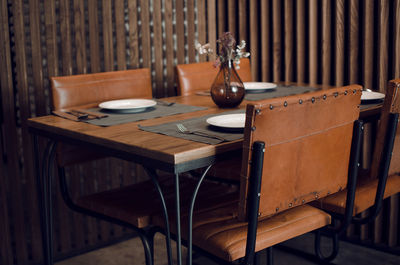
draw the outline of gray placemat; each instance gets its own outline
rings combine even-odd
[[[176,103],[171,106],[165,106],[157,104],[155,107],[150,108],[144,112],[134,113],[118,113],[107,111],[101,110],[97,108],[90,109],[90,111],[108,114],[108,117],[97,119],[85,121],[85,122],[96,125],[101,126],[108,126],[127,123],[136,121],[145,120],[167,116],[178,114],[187,113],[207,109],[206,107],[202,107],[186,105]]]
[[[290,85],[286,86],[282,85],[278,85],[276,89],[263,93],[246,93],[245,98],[247,100],[252,101],[265,99],[272,98],[281,97],[312,92],[319,90],[321,90],[321,88],[310,87],[302,86],[296,86]]]
[[[206,121],[207,118],[214,116],[227,114],[244,113],[246,110],[235,110],[217,114],[208,115],[180,121],[167,123],[162,124],[153,126],[139,126],[140,129],[146,131],[185,139],[208,144],[218,144],[222,142],[228,141],[232,141],[237,140],[243,138],[243,130],[237,131],[229,131],[221,130],[209,125]],[[180,123],[190,130],[200,131],[204,132],[224,138],[224,141],[218,139],[191,134],[184,134],[179,132],[176,125],[178,123]]]

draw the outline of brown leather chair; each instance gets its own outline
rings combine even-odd
[[[330,224],[331,216],[317,208],[308,205],[309,202],[339,191],[348,185],[353,192],[349,197],[349,204],[354,198],[355,181],[357,174],[357,165],[361,140],[361,125],[358,121],[361,87],[355,85],[340,88],[281,98],[270,99],[252,103],[247,105],[243,149],[240,194],[236,199],[226,198],[226,205],[209,210],[205,210],[198,207],[193,217],[193,234],[182,234],[198,248],[213,256],[222,264],[244,258],[243,264],[252,264],[255,252],[271,247],[279,243]],[[160,217],[157,221],[162,225]]]
[[[182,64],[176,66],[176,69],[178,81],[178,95],[189,95],[199,91],[209,91],[214,80],[218,73],[219,69],[213,66],[214,62],[204,62],[200,63]],[[242,82],[247,82],[252,80],[251,74],[250,63],[249,58],[242,58],[240,61],[240,67],[237,71]]]
[[[353,211],[352,212],[353,217],[351,222],[357,224],[365,224],[374,220],[382,208],[382,200],[400,192],[400,130],[396,131],[397,125],[398,114],[400,110],[400,79],[390,81],[386,94],[381,113],[372,160],[371,170],[365,174],[360,175],[357,185]],[[347,189],[314,202],[313,205],[334,214],[338,219],[342,219],[346,208]],[[320,235],[317,233],[316,242],[316,250],[318,255],[326,260],[332,260],[338,254],[338,234],[331,234],[334,244],[332,252],[329,256],[323,257],[319,249]],[[369,209],[368,214],[361,218],[356,216],[366,210]]]
[[[67,205],[73,210],[98,218],[131,228],[137,232],[143,243],[145,251],[146,264],[152,264],[152,239],[157,229],[152,229],[151,217],[158,214],[162,211],[162,206],[155,184],[150,180],[139,183],[79,197],[74,202],[69,195],[64,167],[104,157],[106,155],[78,146],[59,143],[56,152],[56,158],[60,179],[62,196]],[[75,108],[85,108],[96,107],[100,102],[125,98],[152,98],[151,76],[149,68],[131,70],[57,77],[51,78],[53,105],[54,110],[63,110]],[[174,204],[174,176],[165,173],[157,179],[166,199],[167,208]],[[181,195],[183,208],[190,197],[197,183],[197,179],[182,177],[180,183],[182,191]],[[199,200],[211,199],[215,200],[217,196],[223,196],[227,189],[213,185],[211,187],[206,181],[206,189],[199,194]],[[155,172],[150,170],[146,172],[155,179]]]

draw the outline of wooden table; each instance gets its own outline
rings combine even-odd
[[[143,131],[138,128],[138,124],[145,126],[159,124],[224,112],[233,109],[218,109],[209,96],[191,95],[193,96],[172,97],[164,100],[195,106],[203,106],[209,108],[205,110],[142,121],[107,127],[101,127],[82,122],[75,122],[51,115],[47,116],[29,119],[28,124],[30,130],[34,136],[35,143],[37,143],[37,136],[43,136],[51,140],[44,154],[42,172],[40,172],[39,160],[36,160],[38,181],[43,186],[38,189],[47,190],[51,185],[51,180],[45,166],[51,164],[54,154],[54,143],[59,142],[65,142],[85,146],[115,157],[141,164],[145,167],[157,168],[175,174],[176,209],[177,231],[177,246],[178,264],[182,264],[180,223],[179,174],[191,170],[209,166],[221,159],[230,156],[227,154],[240,155],[242,146],[242,140],[227,142],[216,145],[205,144],[179,138]],[[49,192],[42,192],[44,204],[42,208],[44,236],[44,244],[47,252],[51,252],[51,200]],[[371,106],[361,111],[364,117],[373,116],[379,112],[379,106]],[[47,259],[47,264],[52,264],[51,253],[45,253],[51,257]],[[239,108],[244,108],[247,102],[243,101]],[[37,144],[35,144],[35,152],[37,152]]]

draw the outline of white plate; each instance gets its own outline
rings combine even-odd
[[[100,108],[111,111],[127,113],[132,113],[141,112],[147,109],[156,105],[157,103],[156,101],[147,99],[124,99],[122,100],[116,100],[104,102],[100,103],[99,106]]]
[[[257,93],[266,92],[270,90],[274,90],[277,86],[277,85],[273,83],[263,82],[244,82],[245,91],[251,93]]]
[[[366,91],[362,91],[361,100],[364,101],[371,101],[384,99],[385,95],[386,94],[378,93],[380,92]]]
[[[245,113],[241,113],[239,114],[228,114],[211,117],[206,120],[207,123],[211,125],[223,128],[232,129],[243,129],[245,125]]]

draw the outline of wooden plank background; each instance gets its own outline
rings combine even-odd
[[[296,1],[258,0],[176,0],[172,1],[150,0],[118,0],[114,1],[78,0],[0,0],[0,78],[1,137],[0,214],[6,218],[0,218],[0,231],[2,238],[0,249],[0,264],[38,264],[41,259],[40,236],[37,201],[33,172],[32,143],[26,125],[27,118],[51,113],[49,77],[53,76],[110,71],[143,67],[151,67],[153,82],[153,92],[156,97],[172,96],[176,94],[174,65],[178,64],[212,60],[214,56],[199,56],[194,49],[195,42],[210,42],[215,49],[215,41],[221,33],[229,30],[239,39],[246,39],[251,56],[252,75],[255,81],[295,81],[336,85],[358,83],[370,89],[385,92],[388,79],[400,78],[400,0],[389,1],[385,0],[367,1],[353,0],[300,0]],[[98,246],[130,234],[125,229],[71,212],[64,205],[58,193],[55,193],[55,256],[60,258]],[[140,167],[115,159],[107,159],[67,169],[67,176],[75,197],[85,194],[143,180],[143,171]],[[396,249],[400,247],[399,230],[399,195],[385,201],[384,211],[374,224],[360,228],[354,226],[348,233],[349,237]],[[109,178],[109,172],[117,172],[117,178]],[[88,175],[84,178],[75,177],[84,173]]]

